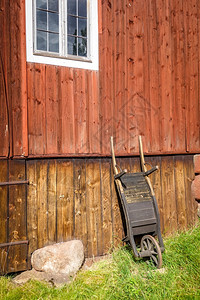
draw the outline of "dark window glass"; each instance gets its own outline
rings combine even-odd
[[[36,7],[42,9],[47,9],[47,0],[36,0]]]
[[[48,10],[49,10],[53,11],[58,12],[59,10],[58,0],[48,0]]]
[[[48,30],[51,31],[58,33],[59,31],[59,15],[56,13],[49,12],[48,15],[48,22],[49,26]]]
[[[77,55],[77,39],[76,37],[72,37],[68,36],[68,54],[73,55]]]
[[[38,50],[47,51],[47,32],[37,31],[37,48]]]
[[[87,17],[87,0],[79,0],[78,3],[78,16],[85,17]]]
[[[67,10],[68,14],[77,15],[77,13],[76,0],[68,0],[67,3]]]
[[[36,38],[37,50],[47,51],[52,52],[59,53],[59,0],[36,0]],[[67,21],[67,34],[66,38],[67,46],[67,53],[71,55],[87,57],[87,49],[88,45],[87,32],[88,28],[87,27],[88,20],[87,15],[88,15],[87,8],[88,0],[64,0],[67,6],[67,19],[61,22]]]
[[[50,52],[54,52],[59,53],[59,34],[53,33],[48,33],[49,45],[49,50]]]
[[[87,19],[78,19],[78,35],[80,36],[87,37]]]
[[[78,38],[78,55],[81,56],[85,56],[86,58],[87,54],[87,39],[85,38]]]
[[[44,11],[37,10],[37,17],[36,15],[37,21],[37,29],[46,30],[47,30],[47,13],[48,12]]]
[[[67,24],[68,28],[68,34],[73,35],[77,35],[77,19],[76,17],[68,16],[68,20]]]

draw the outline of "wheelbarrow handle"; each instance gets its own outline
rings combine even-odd
[[[125,169],[119,173],[115,175],[114,176],[115,179],[118,179],[122,176],[127,173],[127,170]]]
[[[149,175],[155,171],[158,170],[158,166],[156,166],[154,167],[149,170],[145,172],[144,171],[144,176],[148,176]]]

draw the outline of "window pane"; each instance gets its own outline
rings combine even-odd
[[[53,11],[58,12],[59,9],[58,0],[48,0],[48,10],[52,10]]]
[[[37,0],[36,3],[36,7],[39,8],[43,9],[47,9],[47,0]]]
[[[85,38],[79,38],[78,41],[78,55],[81,56],[87,56],[87,39]]]
[[[49,42],[49,50],[50,52],[54,52],[59,53],[59,34],[49,33],[48,32]]]
[[[48,29],[49,31],[53,31],[58,33],[59,31],[59,15],[57,13],[53,13],[49,12],[48,15],[48,23],[49,27]]]
[[[85,19],[78,19],[78,35],[80,36],[87,37],[87,20]]]
[[[46,30],[47,30],[47,12],[43,11],[37,10],[37,29]]]
[[[46,32],[38,31],[37,32],[37,50],[40,50],[47,51],[47,34]]]
[[[78,16],[87,17],[87,0],[79,0],[78,3]]]
[[[68,20],[67,25],[68,23],[67,27],[68,25],[68,34],[77,35],[77,19],[76,17],[68,16]]]
[[[73,55],[77,55],[77,38],[75,37],[68,37],[68,54]]]
[[[70,14],[77,15],[76,10],[77,10],[76,7],[76,0],[68,0],[67,3],[67,13]]]

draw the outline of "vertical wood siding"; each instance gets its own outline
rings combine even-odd
[[[0,84],[2,88],[0,95],[0,108],[2,108],[0,115],[4,115],[0,120],[1,138],[0,142],[3,147],[0,147],[0,156],[19,156],[23,157],[28,155],[28,143],[27,120],[27,97],[26,74],[26,50],[25,17],[25,0],[8,1],[2,0],[0,3],[1,43],[0,50],[0,71]]]
[[[22,185],[6,187],[0,187],[0,223],[1,227],[0,238],[0,243],[29,240],[29,246],[28,259],[33,251],[46,245],[76,238],[83,241],[86,256],[89,257],[106,254],[113,245],[119,246],[124,233],[119,204],[115,187],[110,158],[99,158],[95,159],[89,158],[77,159],[46,159],[0,161],[0,182],[7,181],[29,179],[29,186]],[[189,155],[185,156],[180,156],[146,157],[146,162],[159,166],[159,170],[150,176],[155,191],[161,218],[161,227],[162,233],[167,234],[184,229],[196,223],[197,209],[191,193],[191,183],[194,177],[193,156]],[[0,248],[0,263],[1,273],[19,271],[27,268],[27,245],[19,245],[6,248]],[[140,171],[139,159],[135,156],[125,158],[118,158],[117,162],[122,168],[126,168],[130,172]]]
[[[109,140],[111,135],[115,137],[117,154],[122,155],[138,154],[137,134],[145,135],[144,144],[145,152],[151,154],[178,153],[176,154],[200,152],[199,125],[200,120],[199,101],[199,90],[200,76],[199,72],[200,52],[199,42],[200,26],[200,5],[198,0],[170,0],[166,1],[142,0],[129,1],[111,0],[99,1],[99,71],[93,71],[30,63],[26,63],[25,46],[25,0],[8,1],[2,0],[0,13],[2,38],[2,42],[0,46],[1,54],[0,83],[0,137],[1,143],[0,156],[43,156],[74,155],[79,156],[89,155],[104,156],[110,154]],[[9,119],[7,113],[6,100],[9,112]]]

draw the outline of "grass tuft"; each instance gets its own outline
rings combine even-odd
[[[126,246],[115,249],[112,254],[112,258],[101,261],[97,263],[89,270],[79,272],[75,280],[70,285],[59,288],[51,288],[45,284],[34,281],[29,282],[22,286],[15,286],[9,277],[0,277],[0,299],[56,299],[104,299],[108,300],[125,299],[200,299],[200,271],[200,224],[189,230],[168,238],[164,240],[166,250],[163,254],[163,269],[159,270],[155,269],[152,265],[146,263],[142,260],[136,261],[130,248]]]

